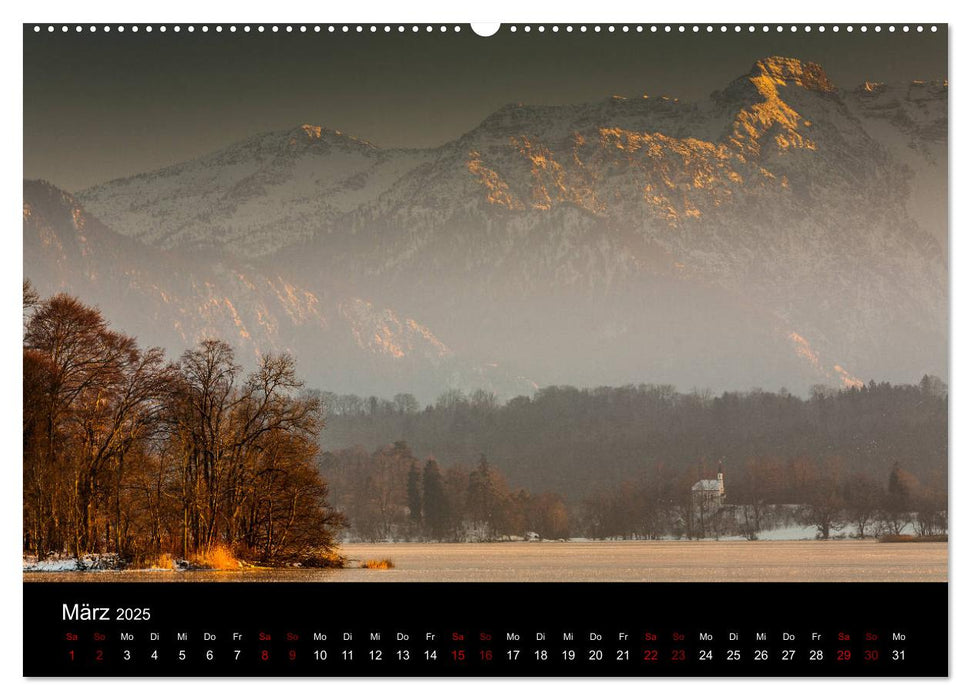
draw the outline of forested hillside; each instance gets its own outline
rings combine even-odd
[[[916,385],[869,384],[839,391],[818,388],[806,399],[783,391],[730,392],[717,396],[704,392],[679,393],[673,387],[648,385],[598,388],[549,387],[501,404],[487,392],[443,394],[434,405],[422,408],[414,398],[404,394],[389,400],[323,393],[321,397],[327,413],[327,427],[322,437],[325,451],[360,445],[372,450],[399,440],[407,443],[418,457],[434,456],[440,463],[475,465],[483,453],[518,487],[558,490],[570,499],[660,469],[702,478],[722,469],[729,484],[748,461],[769,459],[784,463],[804,459],[819,463],[838,458],[847,469],[882,478],[896,461],[923,480],[945,474],[947,463],[947,387],[937,378],[925,377]]]
[[[947,385],[934,377],[925,377],[916,385],[870,384],[838,391],[818,388],[806,399],[782,391],[710,394],[649,385],[585,390],[554,386],[500,405],[491,394],[450,392],[423,410],[412,396],[401,394],[390,400],[324,393],[319,396],[327,414],[322,469],[334,492],[335,504],[349,517],[352,535],[366,539],[412,538],[449,539],[486,538],[535,532],[542,536],[645,537],[741,534],[753,537],[789,519],[817,527],[820,536],[829,537],[844,529],[853,535],[899,534],[909,522],[918,533],[946,532],[947,490]],[[713,478],[724,473],[726,510],[704,523],[690,489],[697,480]]]

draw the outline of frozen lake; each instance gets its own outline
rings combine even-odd
[[[522,542],[444,544],[407,543],[349,544],[342,549],[349,560],[349,568],[338,570],[273,569],[218,572],[208,571],[175,572],[163,571],[26,573],[24,581],[261,581],[380,582],[409,581],[436,582],[510,581],[517,582],[563,581],[728,582],[732,581],[829,582],[880,581],[947,581],[947,543],[888,543],[845,541],[714,541]],[[391,559],[396,568],[386,570],[360,569],[360,562],[367,559]]]

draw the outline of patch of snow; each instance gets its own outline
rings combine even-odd
[[[124,562],[119,555],[111,553],[104,554],[87,554],[80,557],[80,559],[72,557],[54,556],[44,559],[40,559],[35,556],[23,556],[23,571],[45,572],[94,571],[119,570],[124,568]]]
[[[49,559],[39,560],[35,557],[24,557],[23,562],[23,571],[53,572],[68,571],[75,571],[79,569],[77,560],[73,558],[65,559]]]

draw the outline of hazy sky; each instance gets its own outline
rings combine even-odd
[[[476,36],[466,26],[461,33],[306,33],[144,33],[34,33],[31,24],[24,31],[24,166],[26,178],[42,178],[71,191],[191,158],[262,131],[283,129],[307,122],[339,129],[383,146],[425,146],[441,144],[473,128],[492,111],[509,102],[560,104],[596,100],[612,95],[664,94],[690,100],[704,97],[750,69],[756,58],[778,54],[819,62],[839,87],[852,87],[866,79],[881,81],[947,78],[947,52],[945,32],[817,33],[722,34],[580,33],[511,33],[505,28],[489,39]]]

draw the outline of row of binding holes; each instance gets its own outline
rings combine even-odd
[[[142,26],[136,25],[99,26],[93,25],[88,26],[48,25],[47,32],[55,32],[59,28],[61,32],[68,32],[72,29],[79,34],[87,29],[91,33],[102,31],[123,33],[127,31],[135,33],[141,31],[150,33],[156,30],[163,33],[170,31],[177,33],[184,31],[193,33],[197,31],[207,33],[211,31],[220,32],[254,32],[319,33],[323,32],[334,33],[376,33],[380,31],[387,33],[395,31],[402,33],[409,31],[415,33],[422,31],[430,33],[437,30],[442,33],[452,31],[457,33],[463,30],[460,26],[404,25],[284,25],[244,25],[240,26],[204,25],[200,26],[190,25],[183,27],[179,25]],[[43,28],[39,25],[34,25],[34,32],[41,32]]]
[[[510,25],[507,30],[514,33],[518,31],[544,33],[548,30],[554,33],[563,32],[624,32],[679,33],[750,32],[821,32],[880,32],[885,29],[879,25],[840,26],[752,25],[619,25],[594,26],[580,25],[552,26]],[[257,25],[201,26],[187,25],[183,30],[192,33],[198,31],[206,33],[211,30],[217,32],[254,32],[347,33],[408,32],[417,33],[423,31],[430,33],[437,29],[441,33],[462,31],[461,26],[403,25]],[[92,25],[87,27],[88,32],[142,32],[150,33],[156,30],[163,33],[169,31],[180,33],[184,28],[179,25],[142,26],[134,25],[100,26]],[[68,32],[72,29],[79,33],[85,31],[85,26],[47,25],[47,32]],[[903,25],[898,29],[906,33],[912,30],[923,32],[926,28],[922,25],[913,26]],[[898,26],[890,25],[884,28],[890,33],[897,32]],[[42,27],[35,24],[33,32],[42,32]],[[931,25],[928,30],[936,33],[939,27]]]
[[[594,26],[581,25],[577,27],[566,25],[562,30],[568,32],[578,31],[582,33],[590,31],[597,33],[602,31],[613,32],[619,31],[626,33],[633,31],[639,33],[647,31],[654,33],[662,32],[667,33],[677,32],[682,33],[747,32],[751,33],[760,32],[764,33],[789,31],[794,33],[798,31],[823,33],[827,31],[838,32],[843,31],[852,33],[855,29],[864,33],[868,31],[881,32],[885,27],[861,25],[857,27],[834,25],[830,27],[823,25],[816,26],[808,25],[801,26],[793,25],[681,25],[619,25]],[[542,33],[546,31],[546,26],[521,26],[522,31],[527,32],[534,30]],[[911,32],[911,26],[904,25],[899,28],[904,32]],[[917,25],[914,29],[918,32],[923,32],[926,28],[922,25]],[[561,31],[560,26],[551,26],[550,30],[555,33]],[[516,33],[520,28],[513,24],[508,30]],[[886,30],[890,32],[898,31],[896,26],[887,26]],[[938,32],[937,26],[929,26],[930,32]]]

